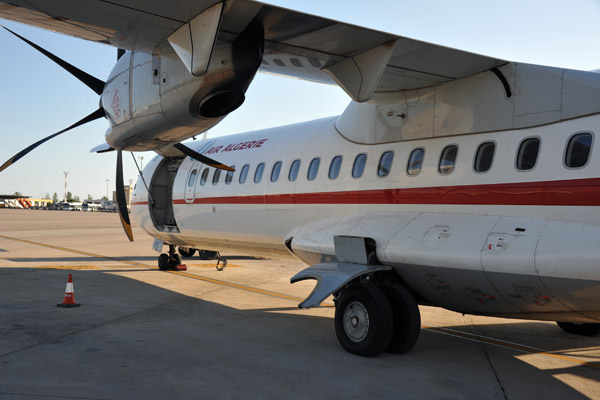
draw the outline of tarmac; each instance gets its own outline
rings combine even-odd
[[[333,324],[334,309],[330,300],[318,309],[300,310],[296,305],[311,292],[314,283],[307,281],[291,285],[288,279],[306,266],[293,258],[257,258],[234,252],[223,253],[229,264],[222,272],[215,269],[215,260],[186,259],[187,272],[159,271],[151,236],[134,226],[135,243],[128,242],[116,214],[58,211],[0,209],[0,399],[244,399],[253,398],[276,399],[600,399],[600,337],[582,337],[564,333],[552,322],[504,319],[464,315],[437,308],[421,306],[422,326],[419,341],[409,353],[401,355],[384,354],[370,359],[346,353],[337,342]],[[60,308],[69,272],[73,277],[77,308]]]

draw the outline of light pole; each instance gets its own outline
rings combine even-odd
[[[107,201],[110,200],[108,196],[108,187],[109,179],[106,179],[107,186],[106,187],[106,197]]]
[[[65,181],[64,199],[65,203],[66,202],[68,201],[67,182],[67,178],[69,173],[68,171],[64,171]]]
[[[142,156],[138,156],[138,158],[140,161],[140,171],[143,171],[143,161],[144,157]]]

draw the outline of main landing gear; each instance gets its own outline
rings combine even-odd
[[[172,270],[176,269],[176,267],[182,263],[181,256],[175,252],[175,245],[169,245],[169,250],[168,254],[163,253],[159,255],[158,260],[158,266],[160,270]]]
[[[209,260],[216,259],[217,261],[216,269],[220,271],[226,268],[227,264],[227,260],[221,256],[220,252],[216,251],[205,250],[199,249],[182,247],[178,247],[178,251],[181,256],[185,258],[190,258],[194,256],[197,250],[200,259],[205,260]]]
[[[409,351],[417,341],[420,331],[420,314],[416,301],[410,292],[404,286],[391,284],[379,286],[371,283],[349,285],[336,295],[335,330],[339,342],[344,349],[351,353],[366,357],[375,356],[385,351],[398,354]]]

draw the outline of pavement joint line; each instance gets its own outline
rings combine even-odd
[[[547,357],[570,363],[575,364],[594,369],[600,369],[600,364],[587,362],[576,358],[565,356],[541,349],[533,347],[493,338],[442,327],[437,327],[422,325],[420,328],[434,332],[474,341],[479,341],[484,343],[515,350],[525,353]]]

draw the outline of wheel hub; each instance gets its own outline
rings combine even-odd
[[[354,342],[361,342],[367,336],[369,329],[369,318],[367,310],[361,302],[354,301],[349,303],[344,311],[343,320],[343,324],[344,330],[349,339]]]

